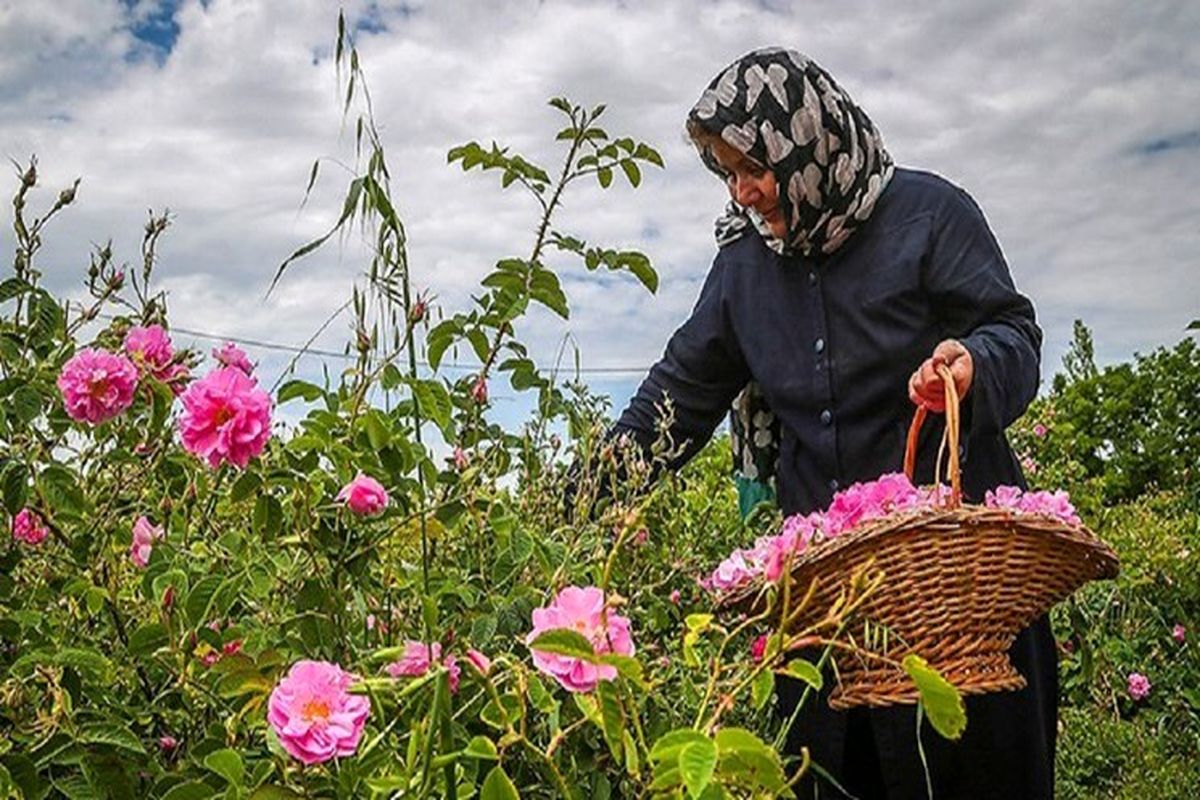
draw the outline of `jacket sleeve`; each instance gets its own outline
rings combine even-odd
[[[727,269],[736,268],[718,254],[689,319],[672,335],[659,362],[653,366],[609,435],[631,434],[645,452],[657,438],[659,425],[666,412],[668,398],[672,422],[668,430],[673,448],[683,446],[682,453],[667,465],[673,470],[682,466],[706,444],[718,424],[729,410],[732,399],[751,380],[733,330],[726,301]]]
[[[996,436],[1024,412],[1036,394],[1039,382],[1042,335],[1030,300],[1016,290],[1007,263],[980,209],[964,191],[955,187],[934,223],[931,251],[924,276],[938,315],[947,336],[959,339],[973,357],[974,380],[963,406],[963,423],[972,434]]]

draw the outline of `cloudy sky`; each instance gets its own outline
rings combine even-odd
[[[725,194],[683,141],[682,120],[706,84],[727,63],[755,47],[778,44],[804,51],[830,71],[876,122],[898,164],[936,171],[967,189],[983,207],[1009,260],[1016,282],[1035,302],[1046,337],[1043,377],[1057,370],[1076,317],[1094,329],[1099,359],[1107,364],[1179,340],[1200,306],[1200,3],[1189,2],[943,0],[929,3],[688,1],[514,2],[347,2],[392,170],[395,196],[408,231],[415,284],[433,292],[447,313],[466,308],[471,289],[497,259],[530,251],[536,208],[515,190],[502,193],[495,178],[446,166],[446,150],[467,140],[498,141],[552,169],[561,155],[552,139],[560,121],[545,99],[563,94],[583,104],[608,103],[605,128],[658,146],[667,169],[649,171],[641,189],[573,187],[557,227],[594,243],[646,251],[663,279],[655,297],[627,278],[591,275],[568,260],[560,263],[573,310],[569,322],[536,312],[521,329],[537,360],[548,364],[567,336],[589,370],[589,381],[622,405],[693,303],[714,252],[710,226]],[[0,0],[0,156],[20,163],[37,154],[45,187],[33,203],[40,208],[75,177],[83,178],[76,205],[49,230],[41,266],[52,289],[78,297],[91,246],[111,238],[120,257],[133,263],[148,209],[170,209],[174,224],[162,242],[158,275],[178,329],[286,344],[302,343],[343,302],[367,265],[359,241],[329,246],[290,270],[276,294],[262,299],[275,268],[290,251],[323,231],[336,214],[354,156],[352,130],[343,124],[332,53],[338,5],[332,2],[247,0]],[[248,346],[272,381],[287,361],[286,354]],[[308,171],[316,158],[327,159],[314,196],[301,208]],[[349,322],[339,319],[317,345],[339,351]],[[524,404],[497,386],[499,412],[517,415]],[[14,241],[7,221],[0,232],[0,249],[10,255]],[[16,189],[14,167],[0,181],[5,198]],[[310,357],[301,371],[319,375],[323,360]],[[176,339],[208,349],[212,343],[178,332]],[[333,372],[345,363],[325,357]]]

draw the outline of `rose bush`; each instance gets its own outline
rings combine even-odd
[[[502,187],[527,194],[541,215],[531,252],[499,260],[468,310],[436,307],[406,258],[404,230],[391,201],[384,153],[369,113],[356,125],[365,168],[352,178],[339,227],[361,223],[377,237],[366,279],[351,291],[354,365],[336,383],[320,385],[294,377],[268,389],[248,355],[231,343],[202,354],[172,342],[168,298],[155,290],[156,248],[168,219],[150,216],[138,269],[125,269],[106,245],[92,253],[85,303],[64,303],[41,285],[37,259],[45,236],[75,200],[74,186],[36,216],[26,210],[40,198],[37,164],[22,172],[14,199],[16,257],[0,288],[0,498],[13,532],[0,556],[0,796],[203,797],[607,797],[644,793],[784,795],[805,764],[771,746],[782,725],[759,713],[770,702],[773,671],[785,667],[780,644],[757,663],[748,657],[749,640],[767,629],[765,614],[724,625],[709,613],[696,581],[718,550],[753,535],[722,502],[709,457],[648,495],[642,490],[652,465],[626,443],[603,441],[607,406],[582,385],[558,383],[537,368],[519,337],[522,319],[535,307],[566,317],[570,307],[557,270],[572,268],[625,274],[653,291],[658,279],[645,254],[585,242],[556,227],[555,213],[567,188],[585,178],[608,190],[618,175],[633,189],[661,157],[647,144],[607,134],[595,123],[604,111],[554,99],[564,154],[558,177],[512,151],[470,143],[451,150],[450,162],[498,175]],[[537,396],[536,418],[516,432],[503,429],[487,417],[496,380]],[[451,350],[478,361],[467,378],[449,378],[439,367]],[[358,87],[363,77],[341,31],[338,57]],[[325,236],[285,260],[274,278],[281,281]],[[298,425],[280,425],[278,408],[297,407]],[[769,613],[786,611],[778,593]]]

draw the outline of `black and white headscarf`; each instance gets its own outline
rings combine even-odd
[[[871,120],[825,70],[803,54],[779,47],[753,51],[732,64],[713,80],[689,114],[689,124],[717,136],[739,152],[771,169],[780,187],[780,208],[788,231],[783,239],[776,238],[756,212],[731,202],[714,226],[719,247],[741,238],[752,224],[771,248],[784,255],[796,254],[819,260],[833,253],[868,219],[893,174],[893,162]],[[772,485],[778,453],[778,422],[753,383],[734,402],[731,422],[736,470],[746,479]],[[699,147],[701,157],[708,168],[724,180],[727,176],[706,147]]]

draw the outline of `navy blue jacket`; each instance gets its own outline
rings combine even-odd
[[[756,380],[782,426],[776,492],[785,515],[826,508],[837,488],[901,469],[906,433],[914,410],[906,392],[909,376],[946,338],[958,338],[972,354],[975,379],[963,402],[961,453],[964,495],[975,501],[997,484],[1024,485],[1020,470],[1003,432],[1031,402],[1038,387],[1041,335],[1030,301],[1016,291],[1004,258],[980,210],[965,192],[936,175],[898,168],[869,221],[834,255],[821,261],[776,254],[754,230],[719,251],[690,318],[678,329],[615,426],[647,446],[654,437],[658,403],[669,394],[675,410],[674,442],[689,442],[675,466],[681,465],[705,444],[746,382]],[[936,797],[1051,797],[1057,680],[1053,640],[1044,619],[1019,636],[1012,657],[1031,685],[1019,692],[968,699],[968,732],[958,744],[929,743]],[[915,747],[913,708],[853,712],[868,718],[865,736],[876,744],[888,798],[926,795]],[[796,735],[834,775],[855,762],[863,749],[847,731],[847,714],[835,714],[821,701],[805,711]],[[916,480],[931,483],[943,418],[931,414],[921,438]],[[780,690],[785,707],[794,685]]]

